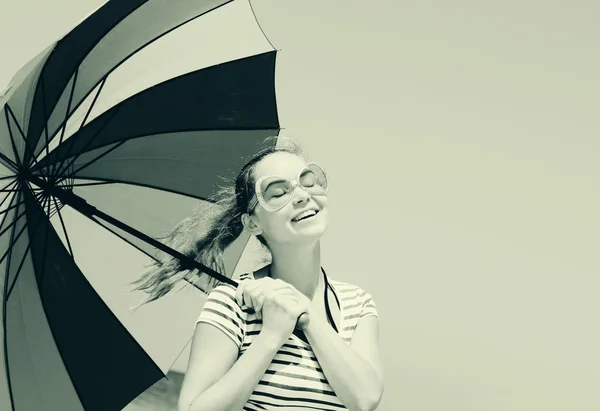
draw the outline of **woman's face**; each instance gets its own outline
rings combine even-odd
[[[289,202],[279,210],[271,211],[266,209],[259,203],[256,207],[251,217],[256,228],[270,245],[281,244],[291,244],[315,242],[325,233],[328,223],[327,195],[312,195],[297,185],[291,192],[291,197]],[[300,174],[307,166],[307,162],[300,157],[290,153],[278,152],[269,155],[259,162],[254,169],[253,181],[257,181],[264,176],[268,177],[275,176],[284,178],[296,184]],[[273,196],[281,195],[275,183],[270,190],[274,187]],[[309,174],[302,177],[309,180],[315,176]]]

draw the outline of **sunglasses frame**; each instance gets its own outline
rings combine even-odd
[[[296,179],[292,181],[286,178],[277,175],[263,176],[255,182],[254,193],[248,204],[247,212],[250,214],[259,203],[267,212],[275,212],[285,207],[292,199],[293,195],[290,195],[288,201],[279,207],[272,207],[267,204],[260,189],[260,186],[265,179],[270,178],[277,178],[291,182],[290,194],[298,187],[302,188],[303,190],[311,195],[322,196],[327,194],[329,187],[327,174],[324,168],[316,162],[308,162],[307,165],[300,170]],[[306,169],[310,169],[311,165],[317,166],[322,172],[327,182],[326,188],[325,186],[323,193],[317,194],[310,193],[306,189],[300,182],[300,176]]]

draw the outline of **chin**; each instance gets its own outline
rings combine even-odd
[[[298,226],[294,227],[296,236],[309,241],[317,241],[327,232],[328,226],[328,221],[326,215],[319,216],[315,217],[316,220],[302,226]]]

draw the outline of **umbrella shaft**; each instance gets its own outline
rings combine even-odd
[[[101,211],[91,205],[84,199],[78,196],[71,191],[63,189],[44,180],[35,175],[29,174],[26,179],[41,188],[47,193],[59,199],[63,204],[68,205],[87,217],[91,219],[97,217],[137,238],[178,259],[187,267],[197,269],[219,280],[234,286],[239,285],[235,281],[227,277],[162,243],[128,225]]]

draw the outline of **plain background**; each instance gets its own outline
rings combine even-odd
[[[448,1],[252,0],[264,32],[278,49],[277,90],[281,122],[286,134],[299,138],[312,158],[327,167],[331,181],[332,223],[323,243],[324,264],[330,276],[360,285],[374,296],[381,318],[381,345],[386,371],[386,392],[379,410],[450,411],[600,410],[600,332],[598,323],[600,278],[600,79],[600,3],[593,1]],[[101,4],[96,0],[0,0],[0,87],[4,86],[23,64]]]

